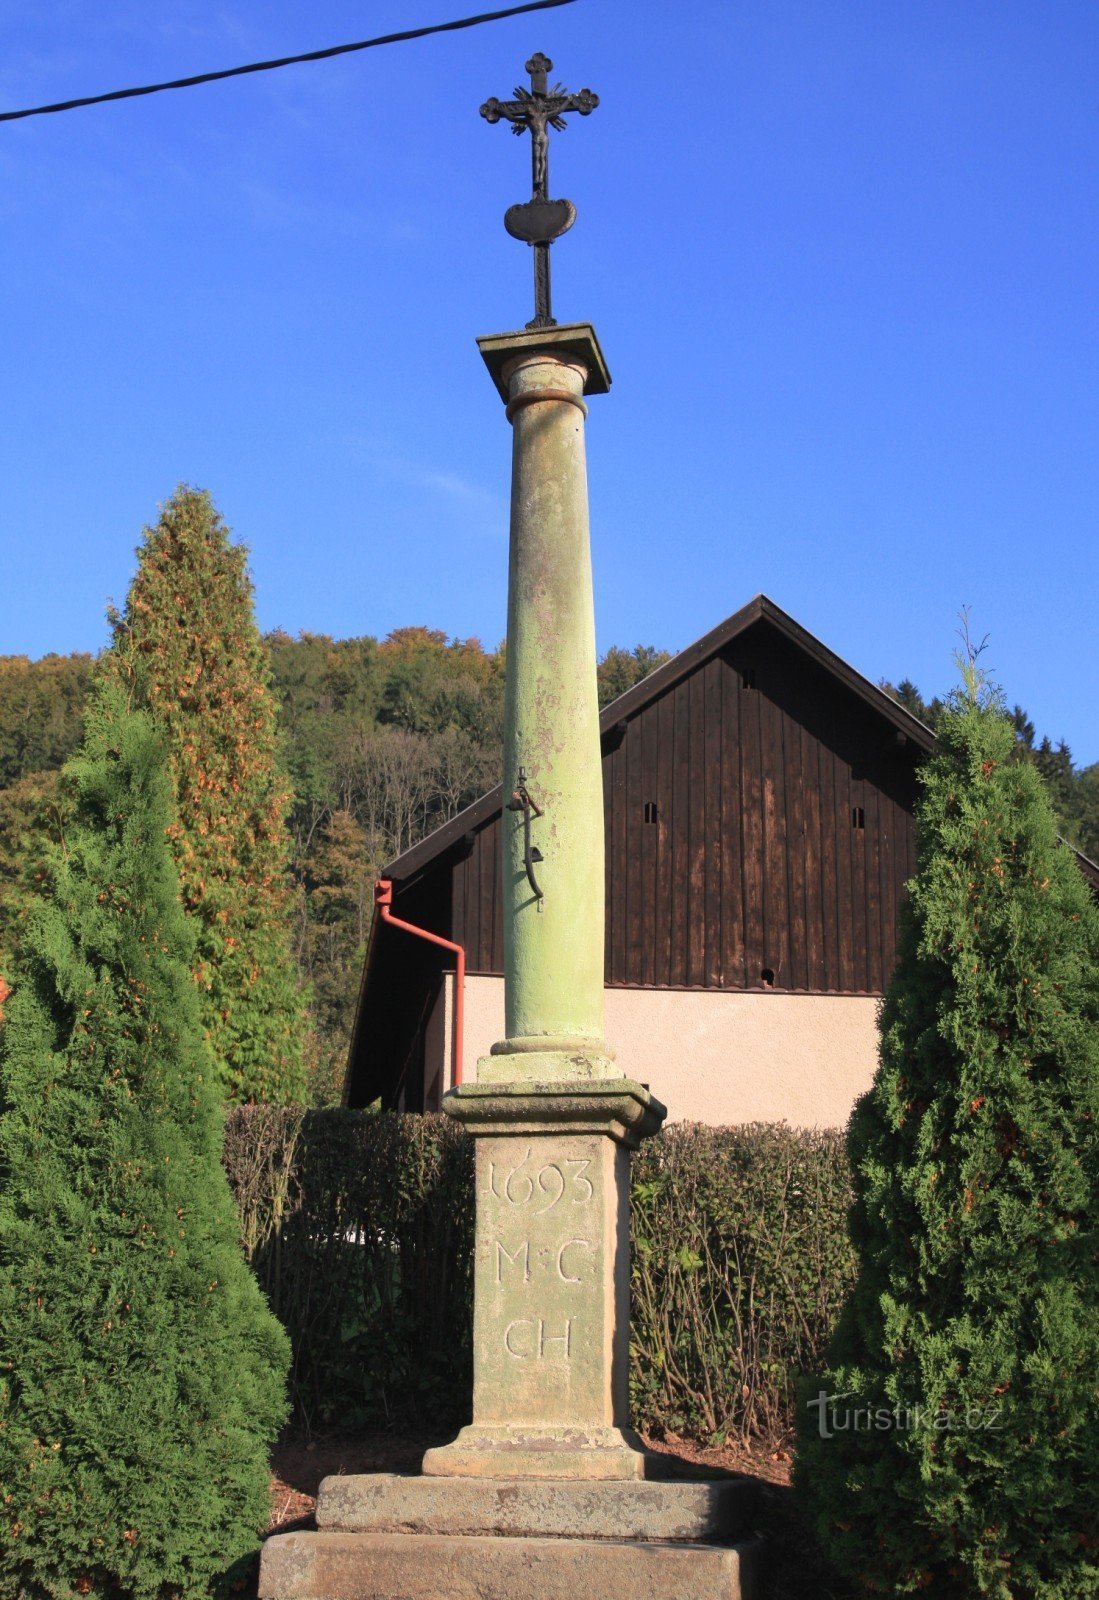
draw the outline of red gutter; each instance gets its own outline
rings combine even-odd
[[[453,1016],[453,1087],[462,1084],[465,960],[464,947],[395,916],[392,911],[393,885],[391,880],[381,879],[375,884],[375,901],[383,921],[399,929],[453,952],[456,958]]]

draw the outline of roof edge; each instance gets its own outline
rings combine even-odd
[[[631,718],[755,623],[764,619],[927,752],[934,748],[935,738],[930,729],[891,697],[826,647],[765,594],[759,593],[744,606],[605,706],[600,715],[600,735],[608,734],[620,721]],[[490,819],[502,803],[502,783],[495,787],[385,866],[382,874],[402,884],[471,831]]]

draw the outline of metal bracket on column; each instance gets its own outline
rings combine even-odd
[[[524,841],[524,865],[528,881],[534,894],[539,901],[544,900],[544,893],[540,887],[534,872],[534,863],[543,860],[541,853],[531,842],[531,815],[542,817],[543,811],[531,797],[527,788],[525,768],[520,766],[518,772],[518,785],[508,805],[509,811],[523,811]]]

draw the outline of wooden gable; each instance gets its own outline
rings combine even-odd
[[[899,901],[914,869],[913,815],[918,761],[934,742],[929,731],[761,596],[605,709],[602,720],[606,839],[606,981],[610,986],[881,994],[894,965]],[[470,974],[499,974],[503,971],[499,787],[388,868],[399,914],[464,945]],[[351,1104],[365,1103],[415,1060],[442,956],[375,924],[349,1062]]]
[[[898,903],[914,867],[912,818],[920,744],[882,712],[875,712],[763,618],[605,730],[603,762],[606,827],[606,983],[667,988],[762,988],[841,993],[881,993],[894,964]],[[451,863],[452,937],[465,946],[469,972],[499,973],[503,971],[499,809],[475,829],[468,854]]]

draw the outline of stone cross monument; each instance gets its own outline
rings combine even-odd
[[[532,161],[532,200],[510,207],[505,214],[505,227],[510,234],[533,245],[535,273],[535,316],[528,328],[552,326],[549,267],[549,245],[571,227],[577,214],[570,200],[550,200],[548,193],[548,127],[565,132],[564,113],[576,111],[585,116],[598,106],[598,96],[586,88],[572,95],[557,85],[549,90],[548,75],[553,63],[539,51],[525,65],[531,80],[531,90],[517,86],[514,100],[502,102],[493,96],[481,106],[481,115],[492,124],[505,118],[516,135],[530,132]]]
[[[628,1427],[629,1163],[631,1149],[659,1129],[666,1109],[621,1071],[604,1036],[604,823],[584,434],[588,396],[607,393],[611,378],[590,324],[555,324],[550,310],[549,248],[576,218],[572,203],[548,197],[548,128],[563,129],[565,112],[591,113],[599,99],[547,85],[552,63],[539,53],[527,63],[532,88],[482,105],[482,116],[531,135],[533,196],[506,212],[505,227],[535,250],[535,317],[524,330],[477,340],[513,432],[504,766],[503,889],[506,1035],[478,1065],[476,1081],[450,1091],[443,1106],[476,1140],[473,1420],[451,1444],[426,1452],[420,1477],[331,1477],[322,1484],[317,1513],[319,1533],[276,1536],[264,1546],[259,1593],[268,1600],[560,1600],[575,1590],[609,1600],[748,1600],[746,1547],[724,1543],[746,1514],[745,1484],[657,1482],[640,1439]]]
[[[550,318],[549,247],[576,215],[571,203],[548,198],[547,128],[564,128],[564,111],[591,112],[598,97],[546,88],[551,62],[539,53],[527,63],[533,88],[481,107],[490,123],[505,118],[532,138],[533,199],[508,211],[504,223],[535,250],[535,317],[526,330],[477,341],[513,429],[504,767],[504,927],[506,1035],[477,1066],[477,1082],[451,1091],[443,1105],[476,1139],[476,1229],[473,1422],[451,1446],[427,1453],[424,1473],[519,1478],[637,1478],[645,1475],[645,1453],[627,1426],[629,1267],[628,1151],[657,1129],[666,1112],[644,1087],[625,1078],[603,1036],[604,952],[604,819],[584,431],[588,396],[606,393],[611,381],[593,329],[586,323],[559,326]]]

